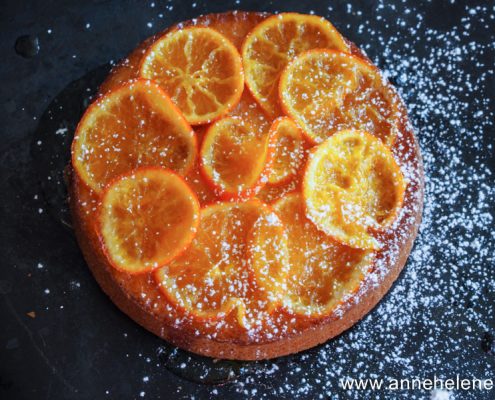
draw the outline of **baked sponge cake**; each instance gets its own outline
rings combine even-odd
[[[307,349],[340,334],[371,310],[391,286],[406,262],[420,223],[423,198],[423,172],[420,152],[403,103],[392,86],[356,46],[343,37],[330,22],[318,16],[289,13],[273,15],[244,12],[205,15],[179,24],[145,41],[113,69],[79,123],[72,145],[70,200],[77,240],[95,278],[116,305],[142,326],[177,346],[196,353],[217,358],[251,360],[277,357]]]

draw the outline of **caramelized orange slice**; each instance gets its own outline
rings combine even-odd
[[[172,100],[184,114],[188,122],[193,125],[210,122],[224,115],[238,103],[244,87],[244,80],[240,55],[234,45],[220,33],[208,27],[188,27],[181,29],[176,29],[166,34],[149,48],[141,63],[140,76],[156,81],[170,96]]]
[[[273,184],[278,184],[283,183],[294,177],[300,170],[305,161],[306,155],[305,140],[300,130],[290,118],[284,117],[280,117],[272,123],[271,134],[276,137],[275,150],[273,156],[273,162],[271,172],[268,179],[268,183]]]
[[[272,310],[281,303],[284,295],[287,290],[286,282],[289,271],[289,262],[288,255],[287,238],[283,224],[277,215],[273,212],[266,212],[256,221],[251,231],[249,239],[249,260],[255,282],[258,289],[268,301],[268,308]]]
[[[245,91],[236,107],[229,113],[228,117],[209,126],[205,134],[201,135],[202,139],[200,158],[200,168],[204,180],[208,183],[211,190],[224,199],[247,198],[256,194],[266,181],[270,169],[275,137],[270,137],[270,122],[261,108],[247,91]]]
[[[201,170],[206,179],[210,182],[217,194],[225,199],[244,199],[254,196],[266,182],[270,171],[272,156],[276,137],[261,133],[257,135],[243,119],[235,117],[228,117],[220,120],[211,125],[203,141],[200,152]]]
[[[94,191],[99,192],[113,179],[140,166],[160,166],[171,169],[182,175],[186,174],[192,166],[197,153],[196,138],[192,129],[164,92],[155,83],[137,79],[103,96],[90,106],[79,123],[72,146],[72,165],[83,181]]]
[[[262,107],[273,117],[281,115],[277,91],[279,78],[282,71],[289,62],[300,53],[314,48],[330,48],[348,52],[349,47],[343,38],[330,22],[321,17],[294,13],[283,13],[268,18],[255,27],[246,38],[242,48],[242,54],[246,83],[253,95]]]
[[[134,171],[117,179],[109,185],[103,195],[99,219],[100,234],[108,259],[116,269],[133,274],[149,271],[164,265],[178,255],[188,246],[195,234],[199,221],[199,203],[194,195],[182,179],[170,171],[160,168],[146,167]]]
[[[352,248],[333,240],[317,229],[314,225],[305,215],[303,197],[298,192],[284,197],[274,204],[274,209],[282,221],[287,232],[290,270],[287,276],[284,304],[289,312],[314,318],[322,316],[328,316],[343,299],[357,290],[372,261],[371,253],[366,251]]]
[[[287,66],[280,79],[279,94],[284,111],[302,128],[310,141],[320,143],[339,130],[353,128],[366,130],[379,138],[386,144],[392,144],[398,131],[398,99],[394,90],[384,79],[375,67],[358,57],[336,51],[319,49],[304,53]]]
[[[261,216],[271,213],[267,206],[256,200],[241,203],[219,203],[202,209],[198,232],[188,249],[180,256],[166,266],[156,271],[155,277],[166,297],[174,304],[196,318],[215,320],[235,311],[239,326],[248,326],[250,304],[260,308],[260,292],[254,289],[253,277],[248,262],[247,249],[250,231]]]
[[[391,224],[402,204],[406,185],[403,175],[390,150],[378,139],[366,132],[355,130],[345,130],[335,134],[315,149],[309,158],[304,176],[303,189],[308,216],[320,230],[341,242],[354,247],[366,249],[378,249],[380,244],[367,232],[368,226],[379,229]]]

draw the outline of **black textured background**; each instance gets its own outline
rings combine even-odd
[[[0,399],[201,398],[318,398],[397,398],[395,393],[343,392],[338,385],[338,376],[389,377],[431,376],[437,371],[446,378],[459,374],[494,379],[495,355],[493,223],[464,232],[462,219],[455,230],[445,229],[441,218],[471,208],[482,208],[493,216],[493,175],[483,177],[468,189],[475,198],[478,187],[487,186],[483,200],[451,204],[432,186],[427,202],[446,201],[433,209],[426,231],[433,239],[423,237],[416,246],[428,245],[429,258],[419,253],[406,267],[415,270],[440,268],[440,274],[428,273],[424,278],[440,300],[420,303],[414,313],[428,313],[428,318],[404,319],[404,331],[381,329],[378,335],[368,335],[370,324],[381,322],[387,306],[400,307],[402,289],[412,287],[404,273],[390,296],[367,319],[325,346],[274,362],[233,366],[238,378],[220,385],[193,382],[209,372],[212,364],[175,354],[158,339],[127,318],[103,295],[86,266],[67,221],[60,177],[72,131],[92,92],[109,70],[109,62],[119,60],[145,38],[171,24],[204,13],[241,9],[245,10],[314,12],[329,18],[348,38],[363,46],[381,68],[395,70],[393,49],[422,58],[444,44],[431,41],[431,30],[445,33],[459,25],[471,8],[481,7],[470,21],[469,35],[458,35],[457,46],[478,42],[477,65],[469,59],[454,65],[464,73],[456,74],[440,65],[432,86],[441,80],[457,86],[450,78],[486,74],[482,88],[447,92],[466,107],[453,107],[451,116],[437,115],[420,108],[436,107],[421,100],[421,84],[429,95],[440,96],[426,80],[407,82],[407,76],[390,74],[409,104],[415,104],[412,118],[418,129],[430,132],[420,140],[423,150],[429,146],[439,152],[433,132],[438,131],[438,142],[459,147],[457,168],[478,167],[481,163],[493,171],[494,123],[471,123],[471,116],[480,110],[493,119],[494,93],[494,2],[424,1],[352,1],[350,8],[346,1],[166,1],[34,1],[2,0],[0,7],[0,203]],[[460,253],[452,250],[460,236],[465,240],[480,240],[482,249],[467,246],[462,260],[473,260],[474,265],[454,274],[443,266],[456,263]],[[24,34],[39,39],[40,52],[29,59],[15,52],[16,39]],[[449,175],[442,170],[450,165],[440,153],[436,155],[443,165],[435,164],[432,150],[426,160],[427,171],[432,176],[430,183]],[[495,399],[495,391],[470,393],[455,392],[452,398]],[[467,134],[476,129],[478,147],[458,137]],[[419,391],[400,394],[406,398],[430,398],[430,393]],[[421,27],[410,30],[417,22],[420,14]],[[400,349],[400,357],[387,357]],[[458,117],[460,124],[447,121]],[[432,287],[434,279],[443,283]],[[401,17],[406,25],[397,26]],[[34,310],[35,318],[26,315]]]

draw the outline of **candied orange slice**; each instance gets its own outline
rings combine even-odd
[[[79,123],[72,146],[72,165],[80,177],[90,188],[99,193],[113,179],[140,166],[159,166],[171,169],[184,176],[192,166],[197,154],[196,138],[192,129],[164,92],[155,84],[149,81],[137,80],[129,83],[103,96],[90,106]]]
[[[172,100],[183,113],[190,124],[196,125],[210,122],[224,115],[238,103],[243,91],[244,81],[241,58],[236,48],[228,39],[218,32],[208,27],[189,27],[181,29],[176,29],[166,34],[149,48],[141,63],[140,76],[156,81],[170,96]]]
[[[286,182],[297,174],[300,170],[305,161],[306,155],[305,140],[300,130],[297,126],[290,118],[284,117],[279,117],[272,125],[271,130],[276,139],[272,168],[268,179],[268,183],[273,184],[278,184]]]
[[[164,265],[178,255],[188,246],[195,234],[199,221],[199,202],[181,177],[170,171],[160,168],[144,167],[118,178],[108,186],[103,195],[99,217],[99,228],[106,255],[111,263],[116,269],[133,274],[149,271]]]
[[[283,13],[267,18],[255,27],[246,38],[242,48],[242,54],[246,83],[255,98],[263,108],[273,117],[283,114],[279,104],[277,89],[280,75],[288,62],[302,52],[317,48],[330,48],[348,52],[349,47],[343,38],[330,22],[321,17],[294,13]]]
[[[337,51],[317,49],[302,54],[286,67],[280,78],[279,93],[283,109],[302,129],[312,143],[320,143],[339,130],[353,128],[366,130],[379,138],[386,144],[392,144],[398,131],[399,102],[396,93],[380,74],[377,68],[358,57]]]
[[[406,184],[403,175],[390,150],[378,139],[366,132],[355,130],[345,130],[336,133],[316,148],[309,158],[303,182],[303,192],[306,204],[308,217],[319,229],[337,240],[354,247],[366,249],[378,249],[380,244],[366,231],[368,227],[379,229],[386,227],[394,220],[403,201]]]
[[[273,212],[266,212],[255,223],[251,231],[249,238],[249,261],[252,269],[254,280],[259,291],[263,293],[263,297],[268,299],[268,308],[271,310],[280,304],[287,289],[286,284],[287,276],[289,272],[289,262],[288,255],[287,238],[283,224],[277,215]]]
[[[283,301],[285,308],[294,314],[307,316],[313,318],[328,316],[343,299],[357,290],[365,274],[370,268],[372,261],[372,253],[364,250],[351,248],[332,239],[317,229],[311,221],[306,218],[304,200],[300,193],[294,193],[286,196],[277,201],[273,207],[284,225],[287,233],[287,243],[290,269],[287,278],[285,295]]]
[[[167,265],[155,272],[155,277],[162,291],[171,302],[191,315],[201,319],[216,319],[224,317],[235,310],[237,320],[241,326],[249,326],[250,303],[256,308],[260,308],[261,292],[254,289],[253,275],[248,262],[247,249],[250,234],[256,221],[262,216],[273,212],[262,203],[256,200],[251,200],[243,203],[235,203],[227,202],[215,204],[202,209],[198,231],[190,246],[184,253]]]
[[[204,138],[200,151],[201,171],[207,180],[213,186],[216,193],[224,199],[244,199],[254,196],[266,182],[270,173],[271,161],[275,143],[275,137],[263,133],[259,134],[254,133],[249,124],[239,117],[226,117],[212,124]]]

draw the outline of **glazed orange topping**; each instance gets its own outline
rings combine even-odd
[[[278,214],[286,228],[288,239],[288,248],[291,249],[289,261],[290,270],[286,283],[287,287],[284,293],[284,306],[293,313],[309,316],[327,315],[344,296],[357,289],[364,274],[370,266],[371,259],[366,251],[352,248],[333,240],[322,232],[306,217],[304,199],[300,194],[292,194],[284,197],[274,204],[274,209]]]
[[[259,292],[263,293],[263,297],[269,301],[268,308],[273,309],[281,304],[287,289],[287,280],[291,269],[290,267],[289,252],[287,234],[284,226],[281,221],[280,216],[273,212],[265,212],[253,225],[249,235],[249,254],[247,260],[250,267]]]
[[[242,118],[228,117],[214,123],[208,131],[203,141],[200,154],[202,170],[206,178],[215,188],[219,196],[227,199],[232,198],[240,199],[252,197],[266,181],[270,166],[267,162],[270,158],[274,142],[269,135],[255,135],[248,125],[247,126]]]
[[[194,125],[210,122],[225,114],[236,105],[241,96],[244,83],[241,58],[235,46],[226,38],[215,30],[205,27],[189,27],[178,30],[173,30],[157,41],[149,48],[141,64],[140,75],[145,78],[155,80],[169,95],[174,102],[182,111],[188,122]]]
[[[100,231],[106,252],[114,267],[130,273],[138,273],[153,270],[167,263],[188,246],[196,231],[199,220],[199,205],[195,196],[181,178],[169,171],[158,168],[149,167],[139,169],[112,182],[104,193],[100,210]]]
[[[275,153],[273,156],[273,165],[268,180],[269,184],[278,184],[283,183],[289,180],[295,175],[299,173],[302,166],[304,165],[306,157],[306,147],[305,140],[300,130],[290,118],[282,117],[275,120],[271,128],[276,141],[275,146]]]
[[[278,83],[280,75],[287,64],[302,52],[317,48],[328,48],[347,51],[349,48],[345,41],[332,24],[322,17],[292,13],[283,13],[269,18],[257,25],[246,38],[242,48],[243,63],[246,75],[246,82],[253,95],[263,108],[273,117],[282,115],[277,96]]]
[[[199,229],[188,250],[169,264],[156,272],[155,276],[162,290],[171,301],[192,315],[200,318],[217,319],[236,309],[237,320],[241,326],[249,325],[252,318],[253,308],[264,308],[269,304],[263,291],[256,290],[252,267],[248,261],[248,249],[250,233],[255,225],[262,224],[264,220],[277,219],[271,210],[258,201],[252,200],[244,203],[220,203],[202,209]],[[254,255],[256,259],[272,256],[259,249]]]
[[[350,128],[356,128],[365,130],[380,138],[384,143],[392,144],[397,133],[398,126],[398,100],[392,88],[383,79],[377,69],[361,58],[336,51],[317,49],[306,53],[293,60],[280,77],[279,94],[283,107],[287,114],[293,118],[313,143],[320,143],[337,131]]]
[[[156,293],[154,307],[165,304],[167,318],[185,318],[202,332],[213,332],[214,327],[224,328],[230,338],[258,329],[282,336],[281,326],[310,326],[313,320],[327,318],[359,289],[367,273],[372,270],[380,252],[382,236],[392,227],[403,204],[406,181],[390,149],[398,131],[398,101],[394,91],[369,62],[347,53],[349,45],[330,23],[319,17],[289,13],[267,18],[260,16],[223,24],[221,16],[176,28],[143,44],[128,63],[119,66],[102,89],[106,94],[89,107],[80,123],[73,144],[72,164],[79,180],[87,185],[99,217],[97,228],[107,259],[123,282],[133,282],[136,290],[151,282]],[[244,89],[243,64],[250,90]],[[115,88],[116,82],[141,76]],[[242,41],[242,61],[238,50]]]
[[[381,228],[392,222],[402,204],[405,187],[403,176],[389,149],[378,139],[363,131],[347,130],[336,133],[315,149],[308,161],[304,177],[303,190],[308,216],[323,232],[342,242],[354,247],[376,249],[380,247],[378,242],[366,231],[368,227]]]
[[[72,146],[72,165],[84,182],[94,191],[99,192],[113,179],[135,168],[145,166],[160,166],[171,169],[182,175],[186,174],[192,166],[197,155],[197,145],[194,133],[180,112],[161,89],[155,83],[137,79],[111,92],[98,100],[88,108],[78,126]]]

